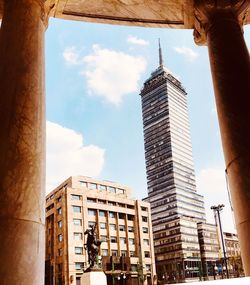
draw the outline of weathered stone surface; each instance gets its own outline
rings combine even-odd
[[[107,280],[106,276],[104,272],[88,272],[83,274],[81,282],[81,285],[97,285],[95,284],[102,285],[107,285]]]
[[[248,50],[244,41],[242,29],[238,18],[238,14],[229,7],[225,9],[203,6],[201,10],[207,19],[207,28],[206,34],[215,94],[216,103],[223,147],[225,162],[229,185],[234,211],[237,230],[239,236],[241,251],[245,274],[250,276],[250,245],[249,241],[250,231],[250,155],[249,151],[250,141],[249,127],[250,117],[248,100],[250,87],[250,62]]]
[[[40,0],[45,2],[46,5],[53,8],[50,12],[50,16],[64,19],[111,24],[153,27],[180,28],[193,29],[196,18],[194,11],[194,0],[112,0],[95,0],[91,1],[81,0]],[[249,10],[244,14],[243,24],[250,24],[250,12]],[[2,6],[3,0],[0,0],[0,19],[3,11]],[[249,4],[249,0],[245,0],[245,2]],[[214,1],[205,1],[209,3]],[[203,2],[199,0],[195,2]]]
[[[214,0],[206,1],[208,0],[194,0],[194,13],[195,17],[194,26],[194,37],[195,41],[198,45],[202,45],[206,44],[207,40],[207,35],[206,37],[208,31],[214,23],[214,21],[220,18],[223,20],[225,17],[225,12],[239,22],[240,26],[242,26],[247,23],[249,23],[250,7],[250,0],[233,0],[235,1],[222,0],[218,1]]]
[[[5,0],[4,15],[0,31],[0,120],[1,124],[0,133],[0,240],[1,247],[0,256],[0,266],[1,284],[24,285],[44,285],[44,227],[45,211],[44,207],[45,191],[45,159],[45,112],[44,79],[44,13],[42,4],[40,0]]]
[[[120,0],[112,1],[114,0],[76,1],[67,1],[63,0],[58,2],[54,15],[56,17],[68,19],[73,19],[85,21],[119,24],[130,25],[148,26],[167,27],[182,28],[184,27],[185,7],[187,1],[175,0],[157,0],[159,1],[151,0]]]

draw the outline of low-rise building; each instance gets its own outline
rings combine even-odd
[[[214,224],[206,223],[198,223],[197,225],[199,242],[200,246],[200,250],[202,269],[202,275],[205,276],[213,276],[217,273],[215,273],[216,264],[222,257],[222,253],[220,248],[218,235],[216,226]]]
[[[181,216],[168,223],[160,223],[154,227],[154,244],[156,259],[158,279],[163,282],[182,282],[189,279],[199,278],[200,274],[200,251],[197,230],[197,221],[192,218],[185,216]]]
[[[228,265],[231,275],[235,276],[236,277],[243,276],[244,274],[243,266],[241,257],[240,248],[239,242],[237,234],[228,232],[224,232],[224,239],[226,251],[227,253]]]
[[[241,260],[239,242],[237,234],[227,232],[223,232],[223,241],[221,241],[220,233],[218,228],[214,224],[206,223],[201,222],[197,224],[199,242],[200,246],[200,250],[202,269],[202,277],[211,277],[218,278],[223,275],[226,276],[226,269],[224,259],[223,249],[222,242],[224,242],[226,255],[227,267],[229,276],[234,277],[242,276],[244,274]]]
[[[99,181],[88,177],[76,176],[68,179],[61,184],[46,197],[46,285],[56,285],[67,284],[77,285],[81,284],[81,277],[88,265],[87,260],[87,254],[84,246],[86,238],[83,233],[92,225],[96,224],[97,230],[97,238],[103,241],[100,248],[100,262],[107,276],[108,284],[121,284],[125,285],[142,284],[153,284],[155,276],[155,267],[150,205],[146,202],[130,199],[130,190],[126,187],[117,183],[106,181]]]

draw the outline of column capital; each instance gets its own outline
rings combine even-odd
[[[237,21],[242,27],[247,13],[250,8],[250,0],[194,0],[194,14],[195,18],[194,29],[194,39],[197,45],[206,45],[206,36],[208,31],[214,23],[214,22],[218,20],[222,21],[224,20]]]
[[[56,0],[33,0],[36,2],[40,5],[41,9],[41,18],[46,28],[48,25],[48,21],[50,14],[55,6],[55,4]]]

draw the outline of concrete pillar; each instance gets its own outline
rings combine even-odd
[[[45,120],[44,85],[44,33],[45,29],[44,22],[44,0],[4,0],[4,13],[0,35],[0,168],[0,277],[2,285],[44,285],[44,257],[45,251],[44,228],[44,200],[45,194],[44,188]]]
[[[246,275],[250,276],[250,244],[249,240],[250,236],[250,107],[249,103],[250,93],[250,65],[249,54],[244,40],[240,22],[240,16],[249,5],[249,1],[235,1],[233,6],[230,1],[223,0],[221,1],[208,1],[208,4],[202,4],[207,1],[196,1],[197,16],[205,30],[208,48],[212,74],[221,135],[226,167],[234,211],[237,230],[239,237],[244,270]],[[212,2],[217,3],[212,6]]]

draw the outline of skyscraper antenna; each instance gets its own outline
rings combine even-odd
[[[158,39],[159,45],[159,66],[161,66],[162,68],[163,64],[162,49],[161,50],[160,38]]]

